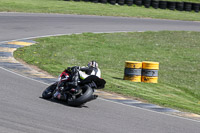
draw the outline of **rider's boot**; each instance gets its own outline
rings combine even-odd
[[[59,88],[57,86],[56,91],[53,96],[53,98],[57,98],[60,94],[60,92],[61,92]]]
[[[61,93],[64,88],[65,87],[60,87],[53,96],[54,98],[62,100],[66,100],[67,98],[67,96],[66,95]]]
[[[59,97],[60,100],[67,100],[67,95],[65,94],[61,94]]]
[[[61,100],[67,100],[67,98],[66,94],[61,94],[59,91],[57,94],[57,91],[54,95],[54,98]]]
[[[79,76],[78,72],[75,72],[73,76],[72,81],[73,81],[71,85],[71,91],[75,93],[78,93],[80,89],[79,90],[78,83]]]
[[[56,91],[58,92],[54,93],[53,98],[57,98],[60,93],[61,92]]]

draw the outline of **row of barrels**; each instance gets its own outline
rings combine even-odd
[[[182,11],[192,11],[192,10],[196,12],[199,12],[200,8],[200,3],[183,2],[168,1],[160,0],[161,1],[157,0],[81,0],[86,2],[103,3],[109,3],[113,5],[117,4],[122,5],[127,4],[125,5],[132,6],[133,4],[139,6],[143,6],[147,8],[152,7],[155,9],[159,9],[158,8],[162,9],[166,9]],[[73,0],[76,1],[81,1],[79,0]],[[66,0],[64,1],[68,1],[70,0]]]
[[[153,62],[145,61],[141,62],[135,61],[126,61],[125,63],[124,76],[124,80],[130,80],[128,81],[138,82],[153,83],[157,83],[158,81],[158,77],[159,63],[157,62]]]

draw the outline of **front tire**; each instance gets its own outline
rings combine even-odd
[[[42,96],[44,99],[48,99],[52,98],[54,90],[56,89],[57,85],[55,82],[54,84],[53,84],[48,87],[43,91]]]

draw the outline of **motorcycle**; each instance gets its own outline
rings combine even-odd
[[[85,79],[81,81],[78,82],[78,92],[75,92],[73,88],[71,88],[71,82],[66,82],[59,81],[61,82],[56,82],[48,87],[43,91],[42,96],[45,99],[52,99],[57,90],[60,89],[62,94],[66,96],[67,97],[65,100],[67,104],[67,105],[72,106],[80,106],[88,102],[97,98],[99,96],[94,94],[95,89],[103,89],[105,86],[106,82],[105,80],[94,75],[90,75]]]

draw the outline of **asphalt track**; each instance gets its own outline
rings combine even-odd
[[[53,132],[60,133],[199,133],[200,129],[200,122],[193,120],[183,118],[169,115],[150,111],[142,109],[124,105],[101,99],[96,100],[86,104],[86,107],[80,108],[75,108],[67,106],[65,104],[44,100],[40,98],[42,90],[48,85],[43,83],[18,75],[0,67],[0,133],[49,133]],[[59,34],[66,34],[88,32],[108,32],[131,31],[149,31],[172,30],[200,31],[200,22],[175,21],[167,20],[144,19],[132,18],[87,16],[71,15],[45,14],[35,14],[13,13],[0,13],[0,42],[31,37],[52,35]]]

